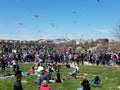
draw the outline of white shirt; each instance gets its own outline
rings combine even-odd
[[[40,72],[45,69],[41,66],[39,66],[38,69],[39,73]]]

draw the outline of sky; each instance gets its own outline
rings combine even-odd
[[[113,32],[115,31],[115,27],[120,24],[120,0],[0,0],[0,39],[24,40],[29,40],[50,39],[64,38],[71,39],[97,39],[102,38],[115,39],[114,35],[113,37]]]

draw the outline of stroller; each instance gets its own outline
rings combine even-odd
[[[98,75],[96,76],[90,81],[90,85],[96,86],[100,84],[101,81],[99,76]]]

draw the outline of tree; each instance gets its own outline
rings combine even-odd
[[[119,41],[120,39],[120,25],[117,25],[115,28],[115,32],[113,32],[113,34]]]

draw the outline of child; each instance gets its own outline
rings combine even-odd
[[[34,67],[31,67],[30,71],[29,69],[29,74],[34,74]]]
[[[51,90],[50,86],[48,86],[48,84],[46,80],[43,80],[39,89],[40,90]]]

